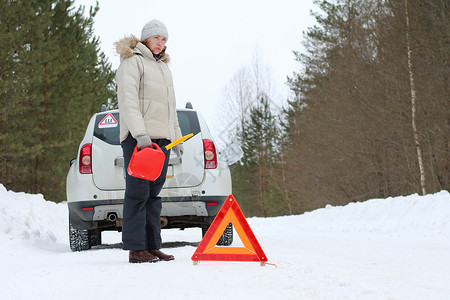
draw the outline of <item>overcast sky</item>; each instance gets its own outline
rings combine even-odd
[[[317,10],[310,0],[280,0],[276,1],[256,0],[154,0],[99,0],[100,10],[94,20],[94,34],[100,38],[102,49],[115,70],[119,65],[120,61],[114,50],[113,43],[125,36],[132,34],[138,37],[144,24],[153,19],[160,19],[168,26],[169,36],[167,44],[167,52],[172,58],[170,66],[173,74],[178,107],[184,107],[187,100],[191,101],[195,109],[202,113],[214,133],[218,116],[224,97],[224,88],[240,67],[250,66],[256,51],[261,60],[269,69],[274,83],[273,94],[280,102],[287,97],[289,90],[285,84],[287,76],[298,70],[298,64],[294,59],[293,51],[302,50],[303,31],[315,24],[314,19],[310,14],[311,9]],[[75,5],[94,6],[96,0],[76,0]]]

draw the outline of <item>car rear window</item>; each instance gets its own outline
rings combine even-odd
[[[119,117],[119,113],[105,113],[103,114],[98,114],[96,118],[94,130],[94,136],[107,143],[114,145],[120,145],[120,141],[119,137],[120,131]],[[177,111],[178,119],[181,130],[183,136],[192,133],[195,135],[200,132],[200,127],[197,115],[195,111]]]
[[[178,119],[181,131],[183,136],[192,133],[195,135],[199,133],[200,131],[200,127],[197,115],[198,114],[194,111],[177,111]]]
[[[119,113],[105,113],[103,114],[98,114],[96,118],[94,130],[94,136],[110,144],[115,145],[120,145],[119,134],[120,134]]]

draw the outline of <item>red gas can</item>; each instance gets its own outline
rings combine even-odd
[[[142,149],[138,151],[137,145],[135,148],[132,156],[129,163],[127,171],[130,176],[132,176],[147,180],[152,181],[156,180],[160,175],[164,164],[165,156],[164,152],[161,149],[156,143],[152,143],[153,148],[147,147]]]

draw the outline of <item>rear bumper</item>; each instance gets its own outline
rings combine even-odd
[[[161,217],[165,219],[165,228],[177,228],[200,227],[209,225],[218,212],[228,196],[202,196],[194,198],[192,197],[162,197],[162,206]],[[77,229],[103,229],[120,230],[122,226],[123,214],[123,199],[115,199],[113,200],[95,200],[71,202],[68,203],[69,215],[69,219],[73,227]]]

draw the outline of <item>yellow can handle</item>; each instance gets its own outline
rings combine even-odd
[[[189,134],[184,136],[165,146],[166,149],[168,150],[177,145],[180,143],[181,143],[193,136],[193,133],[191,133]]]

